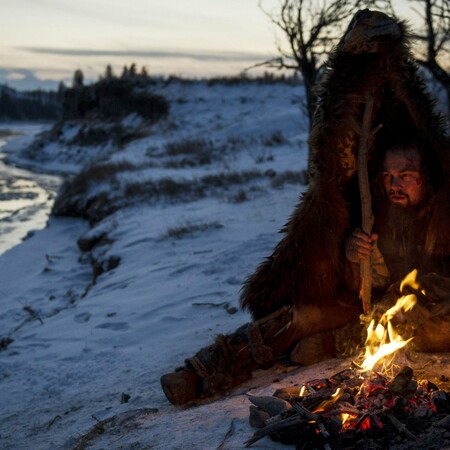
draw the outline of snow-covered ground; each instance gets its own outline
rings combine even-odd
[[[90,440],[88,448],[210,449],[219,447],[224,439],[222,448],[239,448],[253,432],[248,424],[248,400],[240,394],[210,404],[188,409],[176,408],[166,400],[160,388],[159,377],[183,363],[184,359],[212,342],[216,334],[231,332],[250,319],[244,312],[229,313],[231,307],[238,308],[239,290],[244,280],[270,252],[280,237],[278,232],[288,218],[304,186],[299,183],[271,185],[276,173],[305,170],[307,151],[305,143],[307,125],[300,110],[301,87],[284,84],[227,86],[197,83],[168,85],[161,91],[171,101],[171,112],[166,120],[150,127],[149,136],[133,141],[117,152],[112,145],[77,148],[64,145],[74,131],[67,127],[58,144],[54,142],[44,147],[33,162],[21,160],[20,149],[30,147],[26,138],[12,139],[6,147],[11,160],[45,171],[76,172],[87,160],[130,161],[141,169],[122,175],[128,180],[141,182],[164,177],[188,181],[209,174],[233,173],[254,170],[267,174],[248,183],[216,189],[192,201],[181,201],[165,198],[120,209],[91,229],[85,221],[72,218],[51,217],[47,227],[0,257],[0,328],[5,350],[0,353],[0,447],[6,449],[75,448],[98,421],[116,416],[119,423]],[[211,141],[220,151],[211,164],[172,168],[164,155],[165,144],[195,139]],[[76,245],[80,236],[92,236],[106,231],[110,242],[93,250],[97,259],[121,258],[119,266],[101,275],[92,284],[92,268],[87,257]],[[273,447],[273,442],[268,441],[257,448]],[[227,434],[231,425],[240,430]]]
[[[176,408],[167,401],[158,383],[161,375],[183,364],[183,360],[211,342],[217,334],[232,332],[250,318],[238,309],[239,290],[245,280],[280,239],[279,231],[288,218],[305,186],[298,182],[307,162],[307,124],[300,111],[301,87],[284,84],[223,86],[200,82],[192,84],[173,83],[159,89],[172,103],[169,118],[148,128],[135,117],[127,117],[126,128],[147,132],[118,149],[110,142],[98,147],[67,145],[79,129],[67,125],[58,140],[31,149],[26,138],[14,138],[8,143],[9,160],[41,170],[68,174],[77,172],[88,162],[107,164],[130,163],[133,167],[89,185],[83,193],[88,197],[104,193],[119,209],[91,227],[85,220],[65,217],[51,217],[46,228],[0,256],[0,384],[0,449],[240,449],[254,432],[248,423],[249,408],[248,393],[271,395],[276,388],[333,374],[348,366],[349,360],[330,360],[308,368],[286,371],[276,368],[256,374],[254,379],[224,396],[191,408]],[[125,194],[131,184],[144,185],[166,179],[198,186],[201,193],[167,192],[154,196],[144,192],[134,197]],[[76,243],[81,236],[85,241],[102,235],[107,237],[89,253],[82,253]],[[192,142],[210,149],[213,156],[206,164],[192,148]],[[254,449],[287,448],[266,438],[253,445]],[[94,281],[90,257],[106,270]],[[191,142],[189,151],[175,153],[173,144]],[[234,175],[253,172],[253,176],[240,180]],[[218,183],[234,173],[231,182]],[[32,161],[22,159],[33,155]]]

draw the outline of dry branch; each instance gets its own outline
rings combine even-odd
[[[371,120],[374,102],[373,94],[367,94],[366,99],[358,153],[358,178],[361,202],[362,220],[362,230],[369,236],[371,235],[374,218],[372,210],[372,204],[368,174],[368,170],[367,166],[368,156],[369,139],[371,135]],[[360,271],[361,284],[360,287],[360,296],[362,301],[364,314],[367,316],[371,310],[371,300],[372,278],[371,258],[361,260]]]

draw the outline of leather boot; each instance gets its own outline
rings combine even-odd
[[[193,372],[185,369],[181,369],[176,372],[165,374],[160,378],[161,385],[165,395],[170,402],[175,405],[180,405],[185,404],[199,397],[202,391],[201,385],[203,380]]]
[[[311,365],[336,356],[336,351],[333,333],[330,331],[326,331],[321,333],[317,333],[303,338],[298,341],[290,355],[291,361],[304,366]]]

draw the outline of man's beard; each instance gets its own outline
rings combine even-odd
[[[420,211],[422,209],[422,205],[415,205],[413,206],[409,204],[404,205],[388,202],[386,206],[387,208],[386,213],[387,225],[395,237],[406,232],[404,231],[413,229],[416,223],[418,218],[421,216]]]

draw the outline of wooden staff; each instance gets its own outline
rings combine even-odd
[[[362,218],[362,230],[370,237],[374,221],[368,173],[368,154],[369,140],[371,129],[371,120],[374,103],[374,99],[372,94],[367,94],[363,118],[358,154],[357,165],[361,204]],[[364,314],[367,316],[371,310],[372,269],[371,258],[368,258],[361,261],[360,268],[360,297],[362,301]]]

